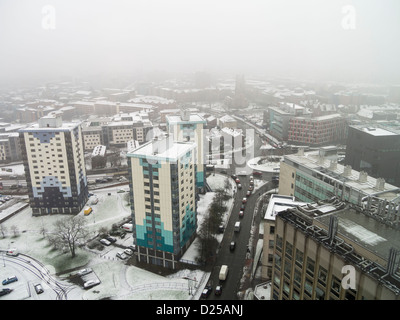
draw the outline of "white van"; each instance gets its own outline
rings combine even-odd
[[[227,275],[229,270],[227,265],[222,265],[220,271],[219,276],[219,280],[223,281],[226,280]]]
[[[126,223],[122,225],[122,227],[125,231],[129,232],[133,232],[133,224]]]
[[[235,232],[239,232],[240,230],[240,221],[237,221],[234,226],[234,230]]]

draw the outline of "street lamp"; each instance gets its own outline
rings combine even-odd
[[[192,281],[194,281],[196,283],[197,281],[195,277],[193,279],[186,276],[181,278],[184,279],[188,280],[188,295],[190,295],[194,296],[193,287]],[[193,286],[196,287],[196,285]]]

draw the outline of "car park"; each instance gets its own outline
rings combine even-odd
[[[18,278],[15,276],[11,276],[13,277],[9,277],[3,280],[2,283],[4,285],[5,285],[18,281]]]
[[[44,292],[43,288],[40,284],[36,284],[34,287],[37,294],[40,294]]]

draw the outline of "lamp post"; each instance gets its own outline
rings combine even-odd
[[[188,294],[194,296],[193,288],[193,282],[192,284],[193,280],[196,284],[197,281],[195,277],[193,279],[186,276],[181,278],[184,279],[188,280]],[[195,288],[197,286],[195,285],[194,285]]]

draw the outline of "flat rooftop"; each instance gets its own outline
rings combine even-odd
[[[190,123],[206,123],[206,120],[198,114],[190,114],[188,120],[183,120],[181,116],[182,115],[168,115],[166,116],[167,122],[171,124]]]
[[[175,162],[183,156],[192,150],[196,148],[196,143],[192,142],[175,142],[170,138],[166,138],[168,139],[163,139],[152,141],[142,145],[135,149],[128,152],[126,157],[145,158],[151,160],[164,161],[171,162]]]
[[[344,176],[345,166],[337,163],[335,168],[331,166],[331,161],[325,158],[321,161],[318,155],[318,151],[313,151],[311,152],[307,152],[302,155],[298,154],[286,155],[283,158],[301,165],[313,171],[321,173],[321,175],[326,175],[343,183],[344,182],[346,186],[362,192],[366,195],[372,195],[379,193],[379,198],[384,198],[388,200],[392,200],[397,197],[400,191],[398,187],[387,183],[384,184],[383,190],[376,189],[377,179],[368,175],[365,182],[360,182],[360,172],[352,169],[348,175]]]
[[[347,208],[346,209],[338,211],[334,213],[338,220],[338,233],[343,235],[351,240],[356,242],[373,253],[385,259],[389,258],[389,251],[391,247],[393,247],[399,250],[400,248],[400,231],[388,226],[369,216],[356,211],[355,209]],[[315,218],[328,228],[329,224],[329,213]]]

